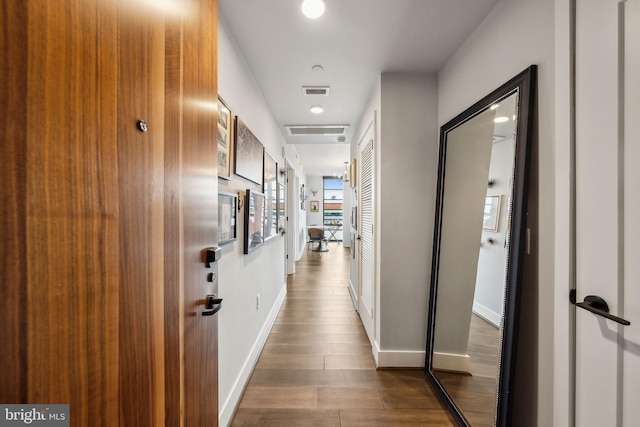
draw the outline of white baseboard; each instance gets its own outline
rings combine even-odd
[[[381,368],[413,368],[418,367],[423,368],[425,365],[425,361],[426,351],[389,350],[381,350],[377,342],[375,342],[372,346],[374,354],[373,354],[376,367]]]
[[[459,354],[442,353],[434,352],[433,354],[432,365],[433,369],[466,373],[470,373],[470,358],[468,354],[463,355]]]
[[[262,329],[253,346],[227,398],[220,406],[219,413],[219,422],[220,426],[228,426],[233,416],[263,348],[286,296],[287,290],[286,282],[267,317]]]
[[[474,301],[472,311],[477,315],[490,323],[499,329],[501,322],[501,315],[493,311],[482,304]]]

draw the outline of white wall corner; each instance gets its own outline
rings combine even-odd
[[[230,423],[252,373],[282,305],[285,299],[287,291],[287,287],[285,283],[266,320],[261,331],[253,345],[251,350],[228,396],[220,396],[220,400],[225,402],[221,404],[219,412],[219,422],[220,426],[228,426]]]

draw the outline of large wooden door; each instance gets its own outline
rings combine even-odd
[[[71,426],[217,425],[217,317],[202,316],[207,296],[216,292],[214,269],[205,267],[202,250],[215,244],[217,236],[217,184],[215,132],[216,76],[217,2],[202,0],[180,3],[178,9],[161,9],[169,3],[116,0],[6,1],[0,6],[0,112],[3,116],[0,177],[0,226],[4,237],[0,247],[0,326],[0,365],[12,368],[0,370],[0,403],[69,403]]]
[[[606,300],[610,313],[631,322],[627,326],[585,310],[576,309],[576,426],[638,426],[637,405],[640,398],[640,250],[640,130],[640,0],[578,0],[576,6],[576,287],[578,303],[591,294]]]

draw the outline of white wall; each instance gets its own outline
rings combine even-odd
[[[372,89],[369,101],[355,133],[351,150],[352,159],[357,156],[357,144],[376,114],[377,128],[375,195],[375,231],[376,259],[375,316],[373,351],[379,367],[405,366],[423,366],[426,342],[426,329],[436,178],[431,172],[437,170],[437,87],[435,75],[399,73],[383,73]],[[351,263],[351,285],[357,290],[357,256]],[[358,204],[352,196],[352,207]]]
[[[526,257],[522,298],[526,303],[521,306],[521,330],[519,336],[519,355],[516,378],[516,412],[520,425],[553,425],[554,405],[567,408],[570,403],[567,396],[554,396],[554,345],[553,304],[538,304],[538,301],[554,301],[554,148],[554,96],[555,86],[554,53],[554,12],[556,0],[502,0],[441,70],[438,75],[438,120],[441,125],[530,65],[538,64],[537,131],[534,140],[528,224],[531,229],[531,255]],[[556,355],[563,358],[569,355]]]
[[[380,191],[379,247],[380,261],[380,297],[377,302],[380,320],[379,339],[381,350],[379,361],[380,366],[424,366],[429,287],[438,157],[437,96],[437,80],[434,74],[383,73],[381,78],[380,151],[380,174],[378,179]]]
[[[286,293],[284,253],[284,238],[280,235],[268,241],[260,248],[248,255],[243,254],[243,209],[239,214],[239,237],[236,242],[223,246],[223,256],[219,265],[219,294],[224,300],[223,308],[219,313],[219,385],[220,425],[227,425],[232,415]],[[278,162],[279,168],[285,165],[283,151],[296,170],[296,175],[303,184],[305,173],[294,149],[286,145],[281,131],[274,121],[269,109],[235,43],[230,36],[224,21],[221,16],[218,38],[219,76],[219,92],[234,114],[240,117]],[[219,179],[219,191],[244,192],[247,188],[262,192],[260,186],[236,175],[228,181]],[[298,235],[304,228],[304,217],[299,222]],[[260,293],[260,309],[257,308],[257,297]],[[295,252],[302,253],[299,246]]]

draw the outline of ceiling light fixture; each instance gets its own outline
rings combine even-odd
[[[500,117],[496,117],[494,120],[495,123],[503,123],[508,121],[509,119],[508,117],[504,116],[498,116]]]
[[[305,16],[311,19],[316,19],[320,17],[324,13],[325,7],[323,0],[304,0],[301,7],[303,12]]]
[[[310,111],[315,114],[319,114],[323,112],[324,111],[322,106],[316,105],[312,106],[311,105]]]

